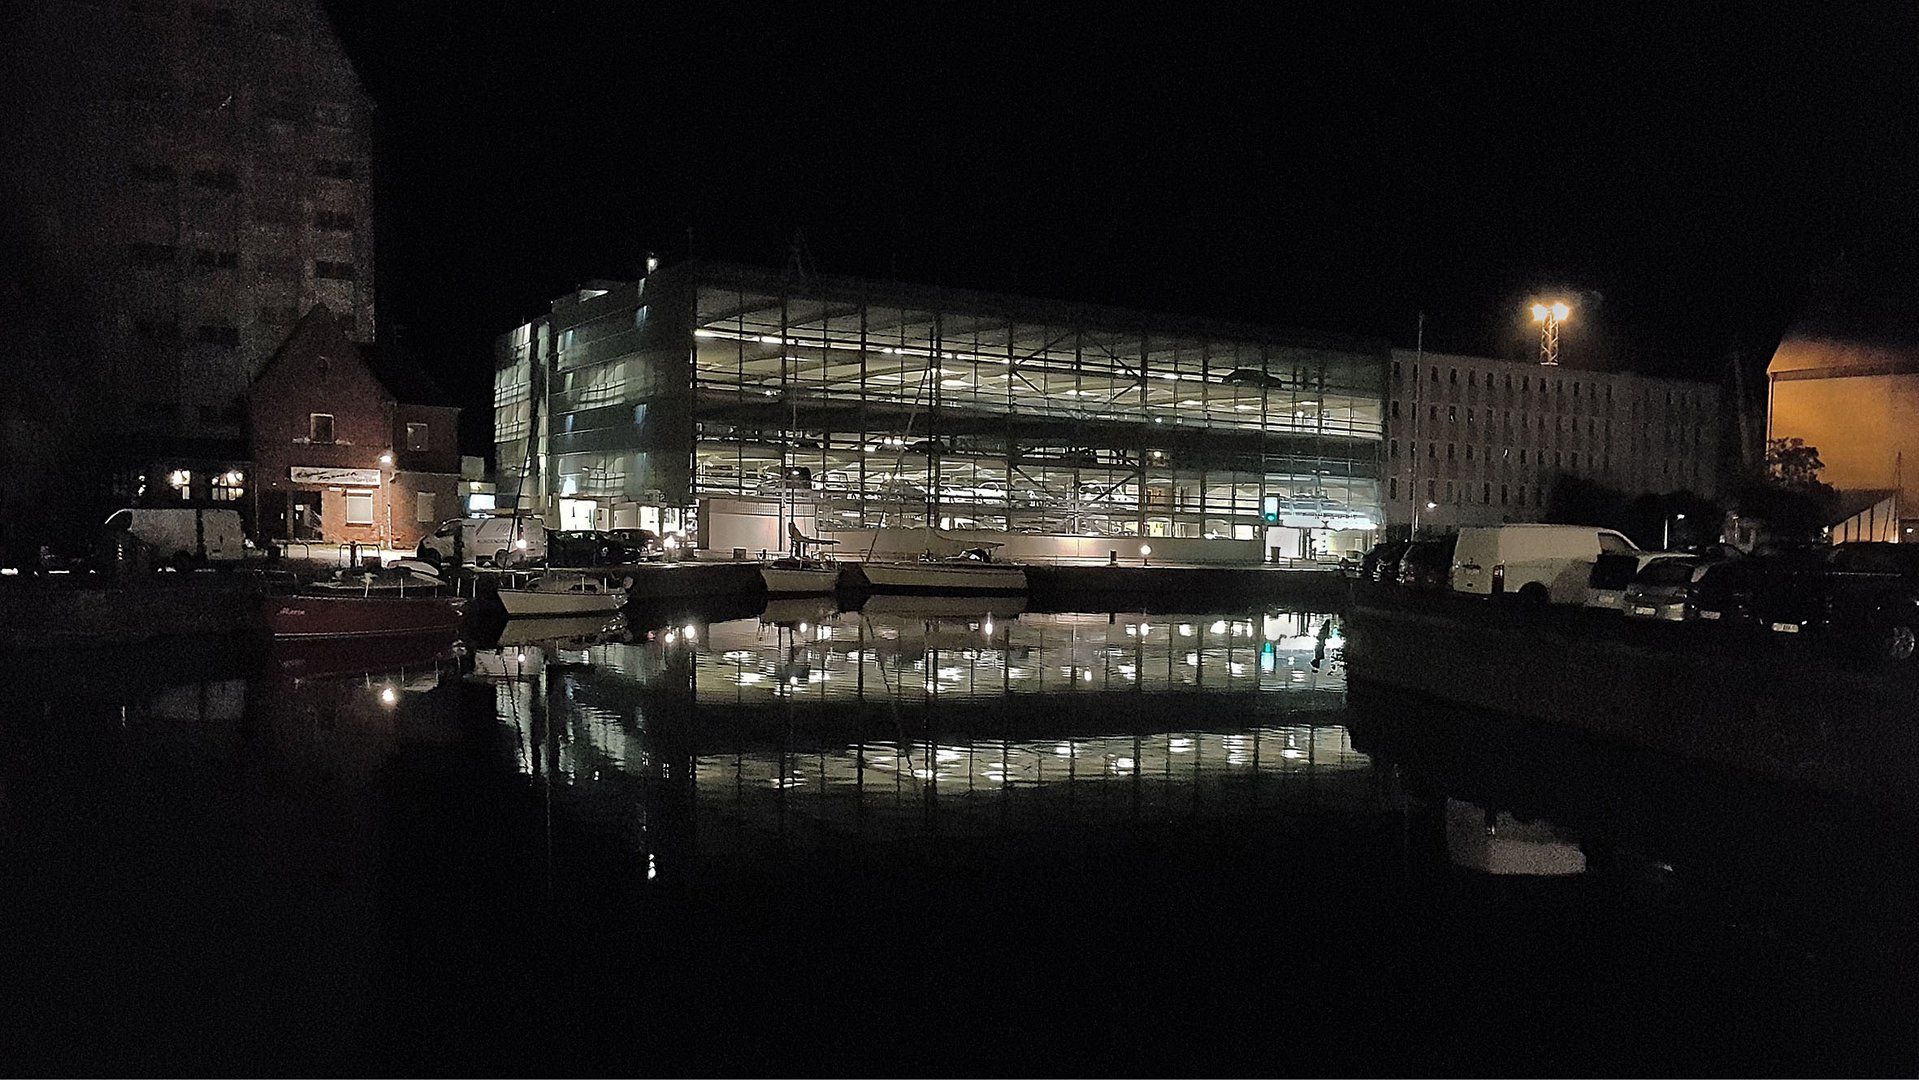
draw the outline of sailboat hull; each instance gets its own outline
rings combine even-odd
[[[760,573],[769,594],[790,595],[809,595],[831,593],[837,586],[840,575],[838,568],[786,568],[771,566],[761,566]]]
[[[961,593],[1016,594],[1027,592],[1028,584],[1024,568],[1013,565],[926,562],[920,563],[850,563],[845,570],[849,585],[877,592],[944,594]]]

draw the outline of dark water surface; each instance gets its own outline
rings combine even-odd
[[[875,599],[855,613],[807,600],[756,611],[654,611],[619,627],[545,620],[476,630],[479,647],[251,652],[221,641],[14,662],[0,716],[0,1062],[12,1073],[938,1074],[1912,1074],[1919,890],[1914,838],[1869,809],[1530,725],[1381,693],[1345,665],[1329,615],[1274,609],[1199,613],[1033,614],[1020,602]]]

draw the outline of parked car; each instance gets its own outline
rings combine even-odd
[[[1410,588],[1429,590],[1448,590],[1457,537],[1450,536],[1440,539],[1421,540],[1410,543],[1399,561],[1398,580],[1401,585]]]
[[[637,528],[621,528],[607,531],[608,538],[615,546],[615,562],[622,563],[657,560],[663,558],[664,552],[660,536],[652,530]]]
[[[1384,545],[1370,579],[1382,583],[1397,584],[1400,566],[1404,555],[1411,543],[1403,540]]]
[[[1762,550],[1743,557],[1731,558],[1708,567],[1695,583],[1692,602],[1692,617],[1704,622],[1725,626],[1750,627],[1756,623],[1755,609],[1756,597],[1797,572],[1816,567],[1831,549],[1821,545],[1816,547],[1804,547]]]
[[[1760,624],[1774,633],[1814,635],[1873,659],[1907,664],[1919,655],[1919,545],[1882,542],[1839,543],[1820,563],[1776,576],[1755,595],[1755,616]]]
[[[489,517],[452,519],[441,524],[431,536],[422,538],[416,553],[421,560],[435,566],[452,561],[455,549],[455,537],[460,535],[466,564],[510,566],[546,558],[546,528],[539,518],[525,515],[504,515]]]
[[[1395,541],[1386,541],[1374,545],[1362,558],[1359,569],[1359,579],[1367,581],[1378,581],[1382,562],[1389,554],[1395,557],[1406,547],[1405,542]]]
[[[1641,552],[1602,552],[1596,557],[1589,575],[1587,593],[1583,606],[1604,610],[1619,611],[1624,610],[1626,590],[1642,571],[1658,563],[1692,558],[1682,552]]]
[[[1512,595],[1528,603],[1579,604],[1585,600],[1592,565],[1602,552],[1636,553],[1640,550],[1626,536],[1613,530],[1594,527],[1546,524],[1510,524],[1460,528],[1451,574],[1451,588],[1457,593],[1486,596]]]
[[[1621,609],[1626,618],[1672,622],[1681,622],[1693,617],[1693,605],[1701,579],[1721,562],[1698,556],[1685,555],[1653,560],[1639,570],[1623,591]]]

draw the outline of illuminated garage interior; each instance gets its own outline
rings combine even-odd
[[[524,470],[527,503],[552,515],[559,501],[592,502],[594,514],[653,503],[662,521],[712,497],[782,506],[820,531],[923,529],[1046,537],[1138,537],[1238,541],[1256,558],[1354,547],[1379,522],[1384,345],[1021,298],[694,263],[659,270],[641,283],[596,285],[555,303],[552,315],[502,339],[497,399],[502,491],[515,489]]]

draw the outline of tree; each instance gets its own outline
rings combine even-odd
[[[1820,496],[1830,495],[1834,489],[1819,479],[1819,473],[1824,467],[1816,447],[1806,446],[1801,438],[1768,439],[1765,466],[1768,477],[1774,485],[1785,490]]]

